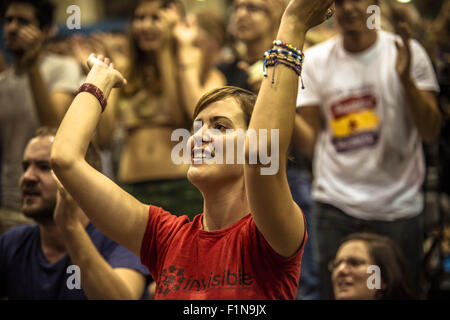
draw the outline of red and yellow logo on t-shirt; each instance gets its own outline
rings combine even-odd
[[[337,152],[344,152],[374,145],[378,140],[379,135],[378,131],[379,125],[379,119],[375,111],[377,100],[373,95],[369,94],[354,96],[349,97],[334,104],[330,108],[332,116],[330,123],[330,128],[332,135],[332,142],[335,147]]]

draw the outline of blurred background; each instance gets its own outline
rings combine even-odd
[[[52,0],[56,6],[55,17],[56,26],[55,29],[55,35],[67,36],[77,33],[90,33],[94,31],[126,31],[130,19],[133,15],[133,10],[138,2],[138,0],[122,1],[124,0]],[[420,16],[414,18],[419,18],[422,25],[421,29],[426,31],[427,24],[437,16],[441,7],[443,0],[382,0],[382,4],[386,3],[413,4],[417,9]],[[229,10],[232,0],[180,0],[184,5],[186,13],[194,13],[206,9],[214,11],[221,15],[226,19],[229,17]],[[69,30],[66,26],[66,22],[70,14],[66,13],[67,8],[72,5],[76,5],[80,7],[81,11],[81,30]],[[4,53],[3,32],[0,32],[0,48]],[[5,53],[7,62],[11,61],[11,56]],[[3,26],[0,26],[0,31],[2,31]]]

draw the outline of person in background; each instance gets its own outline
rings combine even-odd
[[[425,38],[426,32],[424,28],[423,22],[419,12],[416,7],[412,2],[408,3],[402,3],[394,2],[390,4],[391,8],[391,21],[394,28],[392,32],[399,33],[398,26],[401,22],[405,23],[410,27],[411,37],[417,40],[424,45]]]
[[[82,81],[82,76],[80,68],[74,60],[67,57],[55,56],[44,51],[43,46],[52,25],[54,7],[50,1],[24,0],[7,0],[6,11],[2,13],[3,30],[6,49],[11,52],[14,60],[12,66],[0,74],[0,113],[1,169],[2,208],[20,211],[21,205],[21,197],[17,187],[21,171],[20,163],[25,146],[38,127],[42,125],[58,125],[75,92]]]
[[[355,233],[349,235],[343,240],[338,249],[334,260],[330,262],[329,267],[331,273],[334,295],[336,300],[397,300],[414,299],[418,297],[412,288],[410,274],[403,253],[396,243],[387,237],[371,233]]]
[[[171,140],[172,131],[181,128],[190,128],[189,121],[193,115],[186,113],[181,100],[180,84],[178,80],[178,61],[173,30],[180,16],[179,4],[171,0],[148,0],[139,2],[134,12],[131,24],[130,37],[129,63],[124,73],[129,81],[128,85],[122,89],[115,114],[115,128],[123,128],[124,138],[119,165],[117,180],[126,190],[143,202],[156,204],[179,214],[187,214],[191,219],[202,210],[202,195],[186,178],[188,166],[184,164],[175,164],[171,157],[172,148],[177,144]]]
[[[224,75],[216,68],[221,60],[222,50],[226,39],[226,31],[224,19],[217,12],[207,10],[197,12],[188,18],[186,22],[179,21],[175,28],[174,33],[178,46],[178,56],[180,89],[182,94],[182,102],[187,114],[192,117],[197,102],[203,94],[213,89],[224,86],[226,82]]]
[[[261,53],[271,46],[280,22],[281,16],[286,5],[286,0],[234,0],[232,4],[229,26],[229,31],[231,36],[234,40],[234,55],[230,60],[219,65],[219,69],[225,76],[227,80],[227,84],[240,87],[254,92],[258,92],[262,78],[261,72],[262,68],[263,57]]]
[[[421,286],[421,268],[423,252],[423,197],[422,186],[425,175],[425,169],[422,141],[433,141],[438,137],[442,118],[437,105],[436,94],[439,88],[430,60],[422,46],[410,37],[407,24],[402,23],[396,28],[401,31],[400,36],[381,30],[367,28],[368,6],[378,4],[377,0],[336,0],[336,17],[340,27],[340,35],[309,49],[303,68],[304,91],[299,89],[296,139],[301,145],[297,147],[312,158],[314,171],[313,190],[313,226],[317,238],[315,251],[319,263],[321,299],[331,299],[333,294],[328,267],[328,263],[336,254],[340,242],[347,234],[364,231],[382,234],[394,239],[404,251],[411,269],[414,285]]]
[[[64,43],[70,47],[70,53],[77,61],[81,67],[85,76],[89,72],[86,61],[92,51],[101,54],[110,56],[113,62],[115,67],[123,72],[126,70],[128,62],[128,38],[125,32],[117,31],[112,31],[110,32],[95,32],[86,35],[77,33],[69,38]],[[117,102],[120,94],[120,90],[113,90],[107,102],[110,107],[102,116],[97,129],[96,134],[93,140],[100,149],[102,160],[103,173],[113,180],[117,180],[117,173],[123,139],[116,137],[122,131],[116,130]]]
[[[80,208],[53,176],[50,166],[50,154],[56,130],[48,127],[43,127],[37,130],[35,137],[30,140],[25,150],[22,163],[23,173],[19,184],[23,199],[22,213],[37,223],[11,228],[0,237],[0,298],[17,299],[137,299],[147,296],[146,285],[149,279],[148,270],[140,264],[139,259],[131,252],[109,239],[93,226]],[[101,163],[99,155],[95,148],[91,145],[85,159],[97,169],[101,171]]]
[[[47,40],[45,44],[45,48],[46,52],[57,55],[62,56],[73,56],[73,52],[74,48],[71,46],[70,39],[68,36],[64,35],[56,34],[47,39]]]

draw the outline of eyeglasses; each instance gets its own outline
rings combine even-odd
[[[236,12],[240,9],[244,9],[250,14],[265,12],[265,13],[269,13],[269,11],[265,6],[259,5],[252,3],[240,3],[233,6],[233,11]]]
[[[337,269],[340,265],[345,262],[351,269],[355,269],[363,265],[366,265],[367,263],[365,260],[352,257],[351,257],[347,259],[334,260],[332,261],[328,264],[328,269],[331,273],[332,272]]]

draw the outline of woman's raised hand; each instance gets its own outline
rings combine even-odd
[[[290,21],[294,21],[303,25],[307,30],[311,28],[320,24],[331,17],[334,13],[334,0],[291,0],[288,5],[284,13],[284,18],[289,18]]]
[[[120,72],[115,69],[113,64],[110,59],[101,55],[97,55],[92,53],[87,60],[87,64],[90,70],[85,82],[99,82],[107,87],[115,88],[119,88],[127,84],[127,81]]]
[[[176,40],[179,45],[192,46],[193,46],[196,39],[198,35],[198,25],[197,25],[192,22],[188,22],[180,21],[175,27],[173,33]]]

